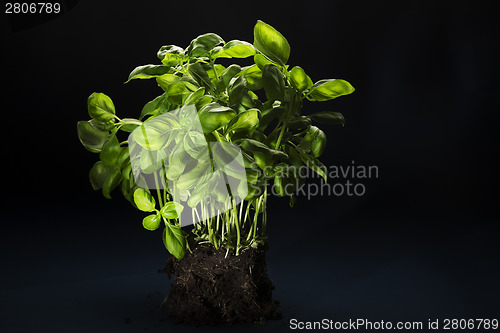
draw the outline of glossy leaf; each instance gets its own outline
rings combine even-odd
[[[223,46],[221,51],[215,56],[218,58],[246,58],[255,55],[256,53],[255,49],[253,45],[247,42],[238,40],[232,40],[227,43]]]
[[[324,101],[333,99],[344,95],[351,94],[355,90],[350,83],[344,80],[336,79],[325,79],[317,82],[312,86],[306,96],[311,100],[316,101]]]
[[[153,231],[159,228],[161,222],[161,218],[160,214],[156,213],[157,214],[152,214],[147,216],[143,218],[143,220],[142,224],[144,228],[148,230]]]
[[[267,24],[262,21],[258,20],[258,21],[254,28],[254,41],[253,46],[272,61],[277,63],[284,66],[287,62],[290,54],[290,46],[288,42],[284,36],[274,28]]]
[[[227,124],[236,114],[234,110],[228,107],[222,106],[217,103],[210,103],[201,108],[198,114],[201,125],[203,129],[204,133],[209,133]]]
[[[134,69],[129,75],[128,80],[124,83],[127,83],[132,80],[135,79],[147,79],[160,76],[167,73],[170,69],[170,67],[169,66],[161,65],[142,65],[144,66],[139,66]]]
[[[254,61],[257,66],[258,66],[260,70],[263,70],[266,65],[274,65],[278,66],[278,64],[273,62],[261,54],[256,54],[254,57]]]
[[[174,104],[183,104],[184,100],[188,97],[191,92],[186,85],[182,82],[175,82],[171,84],[170,84],[167,89],[165,93],[168,101]]]
[[[275,119],[279,119],[285,114],[286,110],[284,107],[279,106],[271,109],[266,110],[262,113],[262,117],[259,124],[259,129],[264,130],[269,123],[273,120]]]
[[[150,119],[134,130],[131,135],[134,141],[138,143],[143,148],[147,150],[158,150],[164,147],[167,143],[171,141],[176,129],[180,129],[181,125],[176,117],[171,113],[167,113],[158,117]]]
[[[247,85],[248,89],[253,91],[261,89],[263,87],[262,72],[258,66],[257,65],[254,65],[247,67],[241,71],[238,75],[244,75],[247,81]]]
[[[327,170],[325,166],[316,158],[308,154],[301,149],[298,149],[299,154],[304,164],[307,166],[324,179],[325,183],[327,182]]]
[[[189,131],[185,134],[183,142],[184,150],[194,159],[200,161],[204,161],[208,160],[209,156],[208,147],[204,134],[197,131]]]
[[[77,131],[80,142],[84,145],[84,147],[90,151],[95,153],[100,152],[106,140],[109,135],[109,132],[100,130],[91,125],[89,121],[79,121],[77,124]]]
[[[311,125],[311,120],[309,117],[305,116],[300,116],[298,117],[297,117],[287,123],[288,128],[293,129],[306,129],[310,127]]]
[[[233,131],[237,132],[238,131],[247,131],[256,127],[259,123],[260,114],[260,110],[253,108],[255,109],[250,109],[243,112],[239,114],[233,119],[229,125],[227,130],[228,132]]]
[[[177,180],[176,185],[179,189],[184,190],[189,190],[196,186],[199,183],[206,179],[211,171],[211,162],[206,162],[204,163],[197,163],[195,167],[187,171],[185,170],[180,176]]]
[[[245,77],[246,76],[241,76],[234,80],[234,81],[230,87],[229,97],[229,101],[230,105],[235,105],[240,104],[244,96],[247,95],[248,90],[247,85],[247,81]]]
[[[187,60],[187,56],[184,55],[184,50],[180,47],[173,45],[165,45],[167,46],[162,46],[158,52],[157,51],[157,56],[162,63],[167,66],[173,66],[178,65],[178,64]]]
[[[184,257],[186,249],[186,236],[179,226],[170,223],[166,223],[166,226],[163,232],[162,238],[163,238],[164,245],[169,252],[177,259],[180,260]]]
[[[285,89],[285,85],[283,75],[277,67],[273,65],[266,65],[262,72],[262,78],[263,86],[266,92],[266,95],[269,101],[279,100],[283,100]]]
[[[134,195],[134,202],[138,209],[145,212],[151,212],[155,210],[155,207],[156,203],[154,197],[147,190],[140,188],[139,188],[135,190]]]
[[[188,70],[189,74],[195,79],[200,86],[203,86],[213,91],[215,89],[206,71],[205,71],[200,63],[189,64]]]
[[[300,92],[302,92],[307,89],[311,88],[313,86],[313,82],[310,78],[301,67],[297,66],[293,67],[290,73],[290,79],[292,86]]]
[[[113,103],[111,99],[106,95],[102,93],[92,93],[87,100],[88,112],[90,116],[100,122],[105,123],[113,119],[115,114],[115,108]]]
[[[186,50],[187,54],[191,57],[197,57],[204,56],[208,55],[209,51],[213,49],[217,45],[224,43],[224,41],[221,37],[214,33],[208,33],[199,36],[192,41],[189,46]]]
[[[102,162],[106,165],[113,166],[117,161],[121,151],[119,142],[116,136],[114,134],[109,136],[109,137],[103,145],[102,149],[100,153],[100,158]]]
[[[246,180],[246,174],[245,167],[243,159],[241,155],[241,151],[240,147],[230,142],[219,142],[212,145],[212,152],[213,160],[215,165],[215,169],[221,170],[228,175],[237,179]]]
[[[165,94],[162,94],[146,104],[143,108],[140,115],[139,119],[143,119],[146,115],[157,115],[159,111],[161,104],[164,102],[165,98]]]
[[[337,112],[327,111],[322,111],[309,115],[309,117],[314,121],[322,124],[335,125],[344,125],[345,121],[344,117],[341,113]]]
[[[226,68],[221,74],[217,83],[217,92],[221,92],[225,90],[229,84],[230,80],[237,74],[241,71],[241,67],[237,64],[233,64]]]
[[[186,99],[184,103],[184,105],[188,105],[195,104],[205,93],[205,87],[200,87],[195,91],[190,94]]]
[[[314,132],[311,144],[311,151],[314,156],[317,157],[321,156],[326,146],[327,140],[325,133],[320,129],[314,126],[311,126],[310,131],[313,127],[317,129],[318,130]]]
[[[162,216],[166,219],[177,219],[180,215],[183,210],[184,207],[179,203],[173,201],[169,201],[161,208],[160,212]]]

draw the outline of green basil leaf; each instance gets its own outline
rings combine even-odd
[[[241,72],[235,76],[239,76],[244,75],[247,81],[247,86],[249,90],[253,91],[261,89],[263,87],[262,72],[260,68],[256,65],[254,65],[243,68]]]
[[[207,142],[205,136],[201,133],[197,131],[188,131],[184,137],[183,144],[185,150],[192,158],[197,160],[201,162],[207,161],[209,158],[209,154]]]
[[[184,51],[185,50],[180,47],[173,45],[167,45],[161,47],[157,54],[158,59],[165,65],[168,66],[174,66],[185,60],[188,58],[184,55]]]
[[[322,111],[309,115],[309,117],[314,121],[322,124],[335,125],[344,125],[345,121],[344,117],[341,113],[337,112],[327,111]]]
[[[263,111],[261,120],[260,120],[259,124],[259,128],[260,130],[264,130],[271,121],[275,119],[279,119],[285,114],[286,110],[284,107],[279,106],[271,109],[265,110]]]
[[[310,127],[311,125],[311,120],[309,117],[305,116],[300,116],[293,119],[287,123],[288,128],[293,129],[306,129]]]
[[[205,71],[200,63],[189,64],[188,70],[189,74],[195,79],[200,86],[203,86],[213,91],[215,89],[206,71]]]
[[[247,131],[252,129],[256,127],[259,123],[260,114],[260,110],[253,108],[240,113],[232,120],[228,126],[227,132],[233,131],[237,132],[238,131]]]
[[[195,91],[190,94],[186,99],[184,103],[184,105],[188,105],[195,104],[205,93],[205,87],[200,87]]]
[[[105,143],[103,144],[102,149],[100,153],[100,158],[102,162],[106,165],[111,166],[115,165],[117,161],[121,151],[119,142],[115,134],[109,136]]]
[[[234,110],[228,107],[222,106],[217,103],[213,102],[206,105],[202,107],[198,114],[201,125],[203,129],[204,133],[209,133],[221,127],[226,125],[236,114]]]
[[[137,188],[134,192],[134,202],[138,209],[145,212],[151,212],[155,210],[155,207],[156,203],[154,197],[146,190],[141,188]]]
[[[241,155],[241,150],[239,146],[230,142],[217,142],[212,144],[212,154],[214,163],[217,170],[221,170],[228,175],[237,179],[246,180],[246,174],[244,162],[243,158]]]
[[[100,152],[105,142],[109,135],[109,132],[100,130],[91,125],[90,121],[79,121],[77,124],[77,131],[79,139],[83,146],[88,150],[92,152],[96,153]]]
[[[143,148],[147,150],[159,150],[172,140],[172,135],[177,134],[176,130],[182,127],[176,116],[171,113],[165,113],[160,116],[150,119],[144,122],[131,133],[131,138]]]
[[[102,189],[103,186],[106,180],[110,177],[112,169],[109,167],[103,164],[102,161],[99,161],[94,164],[89,173],[89,178],[93,189],[96,190]]]
[[[168,74],[166,74],[156,77],[156,80],[159,86],[165,91],[167,91],[170,85],[174,83],[179,81],[179,79],[176,75],[166,73]]]
[[[207,56],[212,49],[216,46],[225,42],[221,37],[216,34],[212,33],[208,33],[199,36],[193,40],[192,40],[190,44],[186,50],[187,54],[191,57],[196,57]]]
[[[301,67],[297,66],[293,67],[290,73],[290,79],[292,86],[300,92],[302,92],[307,89],[311,88],[313,86],[313,82],[310,78]]]
[[[232,64],[223,71],[219,77],[217,84],[217,92],[220,93],[224,91],[226,89],[229,84],[230,80],[237,74],[241,71],[241,67],[240,66],[236,64]]]
[[[183,104],[184,101],[188,96],[191,92],[183,82],[175,82],[170,85],[169,86],[165,93],[166,96],[168,101],[174,104]]]
[[[269,101],[277,100],[282,101],[284,96],[285,90],[285,86],[283,74],[281,72],[276,66],[272,65],[266,65],[262,72],[262,79],[264,90],[265,88],[266,95]]]
[[[102,123],[105,123],[113,119],[115,114],[115,108],[113,103],[111,99],[106,95],[102,93],[92,93],[87,100],[88,112],[91,117],[97,120]]]
[[[244,41],[236,40],[232,40],[227,43],[223,46],[221,51],[216,54],[214,58],[246,58],[255,55],[256,53],[255,49],[252,44]]]
[[[256,54],[254,57],[254,61],[257,66],[258,66],[260,70],[263,70],[266,65],[272,65],[279,66],[279,65],[271,61],[263,55],[261,54]]]
[[[120,169],[114,166],[112,167],[108,166],[110,172],[108,177],[104,183],[102,188],[102,192],[104,196],[108,199],[111,199],[110,192],[116,188],[122,180],[123,178],[122,174],[120,173]]]
[[[326,146],[327,140],[325,133],[320,129],[315,126],[311,126],[309,130],[312,136],[311,149],[312,154],[316,157],[317,157],[321,156]]]
[[[197,163],[193,168],[188,171],[184,170],[177,180],[176,185],[178,189],[183,190],[189,190],[193,188],[198,184],[203,182],[207,178],[211,171],[211,162],[205,162],[203,163]]]
[[[134,79],[147,79],[160,76],[167,73],[170,69],[170,67],[169,66],[161,65],[142,65],[144,66],[139,66],[134,69],[129,75],[128,80],[124,83],[127,83]]]
[[[162,238],[163,238],[164,245],[169,252],[177,259],[180,260],[184,257],[186,249],[186,236],[179,226],[170,223],[166,223],[166,226],[163,232]]]
[[[245,77],[244,76],[240,76],[231,84],[229,92],[229,103],[232,105],[236,105],[240,104],[244,96],[247,95],[248,90],[247,85],[247,81]]]
[[[284,66],[287,62],[290,54],[290,46],[288,42],[284,36],[274,28],[267,24],[262,21],[258,20],[258,21],[254,28],[254,47],[267,57],[272,61],[279,64]]]
[[[307,166],[324,179],[325,183],[327,182],[327,168],[316,158],[308,154],[299,147],[297,150],[304,164]]]
[[[351,94],[355,90],[350,83],[344,80],[338,79],[325,79],[317,82],[312,86],[306,96],[309,100],[316,101],[324,101],[333,99],[344,95]]]
[[[160,214],[156,213],[157,214],[152,214],[145,217],[144,218],[142,224],[144,228],[148,230],[153,231],[159,228],[161,222],[161,218]]]
[[[165,94],[162,94],[151,101],[147,103],[146,103],[141,112],[139,119],[143,119],[146,115],[157,115],[159,111],[160,107],[163,103],[165,99]]]
[[[183,205],[177,202],[171,201],[169,201],[164,205],[160,211],[161,215],[166,219],[177,219],[180,215],[183,210]]]

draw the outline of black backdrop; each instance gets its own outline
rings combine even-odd
[[[152,274],[167,258],[159,235],[141,229],[142,213],[134,211],[116,190],[111,201],[91,189],[87,174],[97,157],[81,147],[76,134],[76,121],[87,119],[86,98],[94,91],[104,92],[113,98],[119,115],[136,118],[145,103],[161,93],[153,81],[142,80],[123,85],[130,71],[137,65],[157,63],[156,52],[161,45],[174,44],[185,47],[198,34],[215,31],[225,39],[253,40],[253,26],[258,18],[274,26],[286,36],[292,48],[289,64],[302,66],[314,81],[324,78],[344,78],[357,88],[354,94],[321,104],[307,103],[304,109],[305,114],[327,109],[342,112],[347,119],[346,127],[324,127],[329,142],[322,161],[328,166],[373,165],[378,167],[378,178],[354,180],[366,186],[364,196],[328,195],[299,199],[292,210],[285,199],[271,198],[269,267],[284,314],[284,321],[260,327],[287,330],[290,317],[302,320],[369,318],[388,321],[491,317],[498,314],[499,243],[495,226],[499,219],[496,205],[499,199],[498,150],[500,122],[499,81],[499,20],[492,2],[377,2],[311,1],[297,2],[199,3],[142,2],[105,4],[97,1],[63,1],[64,14],[56,16],[2,15],[2,138],[2,292],[6,297],[5,310],[21,310],[29,303],[48,311],[37,315],[28,307],[21,317],[3,311],[5,326],[21,330],[34,327],[63,332],[67,326],[83,320],[89,328],[105,327],[107,331],[138,331],[169,326],[152,315],[137,316],[151,290],[168,293],[168,283]],[[119,300],[114,302],[109,284],[80,287],[86,281],[104,281],[125,276],[140,276],[144,292],[122,301],[128,291],[114,288]],[[98,312],[79,298],[94,292],[109,302]],[[87,303],[102,304],[89,295]],[[46,290],[42,299],[32,295]],[[131,280],[127,290],[139,283]],[[148,299],[152,308],[159,303]]]

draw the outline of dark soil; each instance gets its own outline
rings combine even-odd
[[[257,249],[249,248],[244,250],[237,256],[228,253],[223,249],[216,250],[212,244],[198,244],[194,242],[189,242],[193,253],[187,252],[184,258],[180,261],[171,256],[166,266],[162,271],[168,273],[172,283],[170,293],[166,302],[169,316],[176,321],[196,325],[213,325],[225,323],[233,323],[262,322],[272,319],[280,319],[282,314],[278,312],[279,302],[272,299],[272,291],[274,287],[266,271],[265,248],[261,247]]]

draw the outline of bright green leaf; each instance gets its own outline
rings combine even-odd
[[[219,104],[214,102],[208,104],[201,108],[198,114],[204,133],[209,133],[227,124],[236,114],[234,110],[228,107],[222,106]]]
[[[224,41],[221,37],[216,34],[212,33],[208,33],[199,36],[192,41],[189,46],[186,50],[187,54],[191,57],[199,57],[208,55],[209,51],[210,51],[216,46],[220,44],[224,43]]]
[[[311,88],[313,86],[313,82],[310,78],[301,67],[297,66],[293,67],[290,73],[290,79],[292,86],[300,92],[302,92],[307,89]]]
[[[258,20],[258,21],[254,28],[254,47],[267,57],[272,61],[281,65],[285,65],[287,63],[290,53],[290,46],[288,42],[284,36],[274,28],[267,24],[262,21]]]
[[[256,127],[259,123],[260,114],[260,110],[254,108],[245,111],[239,114],[234,118],[229,125],[227,130],[228,132],[233,131],[247,131]]]
[[[137,188],[134,193],[134,202],[138,209],[142,210],[140,211],[150,212],[154,211],[156,203],[154,197],[146,190],[141,188]]]
[[[344,95],[351,94],[355,90],[350,83],[344,80],[336,79],[325,79],[317,82],[312,86],[307,94],[307,98],[314,101],[324,101],[333,99]]]
[[[142,224],[144,228],[148,230],[153,231],[159,228],[161,221],[161,217],[157,212],[156,214],[152,214],[145,217],[144,218]]]
[[[256,51],[252,44],[244,41],[236,40],[232,40],[225,44],[220,52],[216,54],[215,58],[246,58],[255,55]]]
[[[105,143],[103,144],[102,149],[100,153],[100,158],[101,160],[105,165],[112,166],[117,162],[119,156],[121,151],[119,142],[115,134],[109,136]]]
[[[124,83],[127,83],[133,79],[147,79],[160,76],[167,73],[170,69],[170,67],[169,66],[161,65],[142,65],[144,66],[139,66],[134,69],[129,75],[128,80]]]
[[[162,216],[166,219],[177,219],[180,215],[183,210],[183,205],[177,202],[171,201],[169,201],[164,205],[160,211]]]
[[[166,248],[176,259],[180,260],[184,257],[186,249],[186,235],[179,226],[170,223],[166,223],[166,226],[164,230],[162,235],[164,244]]]
[[[102,93],[92,93],[87,100],[88,112],[91,117],[97,120],[102,123],[105,123],[113,119],[115,114],[115,108],[113,103],[111,99],[106,95]]]
[[[140,115],[139,119],[143,119],[146,115],[157,115],[158,112],[162,103],[164,102],[165,98],[165,94],[162,94],[146,104],[143,108]]]

